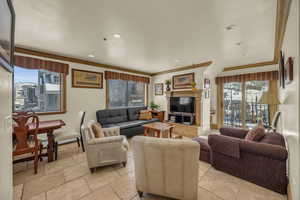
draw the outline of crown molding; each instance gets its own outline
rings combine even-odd
[[[206,67],[212,64],[214,62],[210,61],[207,61],[209,62],[198,63],[200,64],[194,64],[192,65],[179,67],[175,69],[167,70],[154,73],[151,74],[151,76],[161,75],[164,74],[176,72],[187,70],[199,68],[204,67]]]
[[[265,61],[267,62],[262,62],[250,64],[237,66],[228,67],[224,68],[223,72],[228,71],[238,70],[250,68],[261,67],[272,65],[278,64],[276,63],[278,62],[270,61]]]
[[[152,73],[142,72],[144,71],[133,70],[126,68],[118,66],[103,64],[95,62],[85,60],[72,57],[64,56],[56,54],[43,52],[44,51],[34,50],[33,50],[29,48],[25,48],[16,46],[15,48],[15,52],[29,55],[43,57],[53,59],[70,62],[88,65],[92,66],[99,67],[111,70],[115,70],[132,73],[150,76],[151,74]]]

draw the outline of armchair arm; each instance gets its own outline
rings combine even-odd
[[[224,135],[236,138],[244,139],[246,136],[249,130],[245,129],[237,128],[222,127],[219,131],[220,131],[221,135]]]
[[[120,142],[121,145],[122,143],[124,138],[122,137],[124,136],[109,136],[111,137],[98,138],[94,138],[90,140],[89,140],[87,144],[90,145],[95,145],[109,143],[113,143]]]
[[[117,127],[103,128],[104,135],[107,137],[108,136],[119,136],[120,134],[120,127],[116,126]]]

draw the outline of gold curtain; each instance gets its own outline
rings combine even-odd
[[[124,80],[128,81],[132,81],[141,82],[149,84],[150,82],[150,78],[148,77],[132,75],[132,74],[121,73],[109,71],[105,71],[105,78],[106,80],[111,79]]]
[[[223,126],[223,111],[224,113],[223,104],[223,85],[225,85],[221,82],[217,84],[217,123],[218,129],[222,127],[220,126]]]
[[[272,80],[270,81],[269,82],[269,88],[268,92],[272,94],[273,96],[278,97],[278,81],[276,80]],[[277,105],[269,105],[270,120],[271,122],[274,116],[277,111],[278,107]]]

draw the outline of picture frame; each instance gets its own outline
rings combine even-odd
[[[15,29],[15,13],[13,5],[11,0],[0,0],[0,5],[2,5],[0,8],[0,65],[8,71],[13,72],[14,55]]]
[[[204,89],[210,89],[210,79],[205,78],[204,80],[204,84],[203,85]]]
[[[281,50],[280,53],[279,65],[278,78],[280,83],[280,87],[284,89],[285,87],[285,76],[284,61],[284,54]]]
[[[103,73],[99,72],[88,71],[86,70],[72,69],[72,87],[75,88],[85,88],[102,89],[103,87]]]
[[[155,83],[155,87],[154,85],[155,89],[154,87],[155,91],[155,95],[158,96],[163,95],[164,91],[164,84],[162,83]]]
[[[174,90],[177,89],[188,89],[192,88],[192,84],[194,81],[194,73],[188,73],[186,74],[174,75],[172,78],[172,87]]]
[[[286,64],[284,66],[284,77],[285,85],[286,85],[290,84],[293,80],[293,64],[294,62],[292,57],[289,57],[287,60]]]

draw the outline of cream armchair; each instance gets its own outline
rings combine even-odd
[[[92,121],[88,122],[88,127],[84,128],[82,125],[83,133],[83,140],[86,151],[88,165],[92,173],[95,171],[96,167],[104,166],[113,164],[122,163],[125,168],[127,160],[128,143],[125,136],[120,135],[120,131],[119,127],[105,128],[103,130],[106,137],[102,138],[95,138],[91,128]]]
[[[198,166],[200,150],[199,144],[196,142],[188,140],[181,140],[158,138],[139,136],[137,136],[132,139],[132,143],[135,167],[136,188],[141,198],[144,192],[177,199],[192,200],[197,200],[198,190]]]

